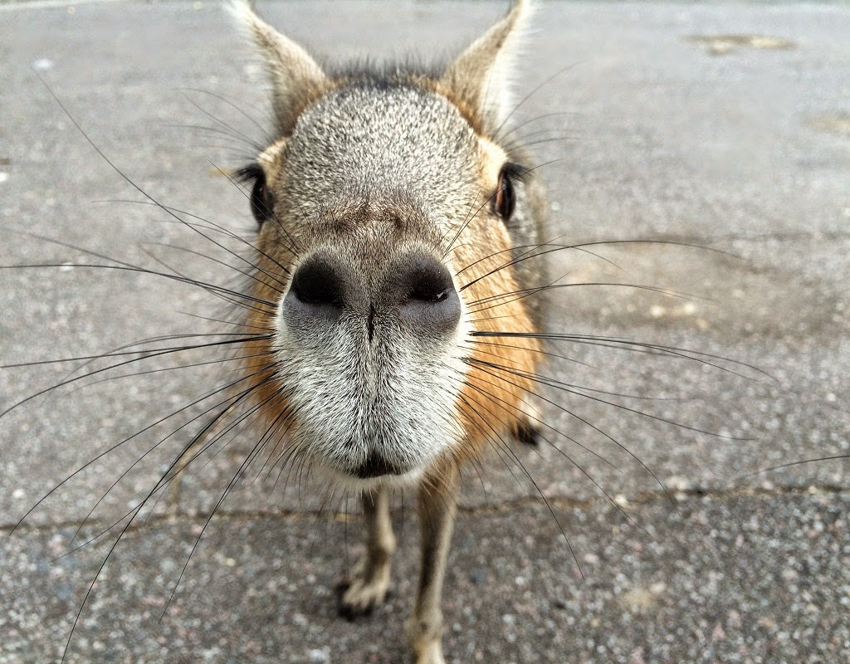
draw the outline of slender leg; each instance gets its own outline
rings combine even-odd
[[[347,584],[340,601],[340,614],[350,619],[360,614],[369,613],[376,606],[384,601],[389,586],[390,578],[391,558],[396,548],[396,541],[392,528],[389,511],[389,498],[385,489],[379,489],[363,494],[362,503],[367,534],[366,543],[367,547],[366,551],[351,571]]]
[[[455,467],[447,467],[440,477],[430,482],[424,482],[420,488],[418,508],[421,533],[421,564],[418,593],[413,613],[405,626],[409,643],[416,657],[416,664],[445,664],[441,642],[442,624],[441,597],[447,557],[451,539],[459,484],[459,473]]]

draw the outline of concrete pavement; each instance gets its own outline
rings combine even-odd
[[[710,363],[562,342],[547,373],[562,382],[598,390],[591,399],[553,388],[546,393],[549,446],[516,452],[525,470],[495,453],[483,469],[469,469],[446,588],[446,652],[449,662],[850,662],[850,460],[838,459],[758,473],[776,464],[850,454],[850,300],[846,286],[850,269],[850,9],[843,5],[558,3],[542,3],[518,84],[526,94],[564,68],[518,109],[516,138],[532,147],[551,192],[551,237],[566,241],[653,240],[657,243],[603,246],[555,255],[551,273],[567,284],[613,282],[675,290],[675,297],[627,287],[562,288],[550,318],[552,330],[698,349]],[[93,262],[84,249],[152,268],[166,264],[216,283],[238,283],[217,263],[172,247],[214,255],[209,244],[149,205],[120,202],[145,199],[94,151],[33,73],[34,67],[107,158],[158,201],[247,234],[253,228],[244,197],[217,170],[243,165],[269,125],[257,68],[220,6],[212,3],[0,4],[0,264]],[[243,435],[185,479],[179,496],[164,495],[144,528],[132,530],[115,551],[76,627],[68,662],[405,662],[402,623],[413,601],[417,532],[409,496],[398,496],[394,515],[401,538],[393,597],[370,618],[351,624],[336,618],[332,587],[358,550],[360,535],[351,505],[287,474],[249,472],[225,502],[196,550],[164,619],[159,618],[209,512],[252,443]],[[85,461],[218,385],[222,377],[203,353],[185,358],[187,368],[68,388],[17,407],[0,420],[0,663],[57,661],[89,583],[111,544],[108,537],[66,558],[77,525],[122,472],[197,410],[138,435],[52,495],[11,537],[11,527],[41,495]],[[0,364],[93,355],[148,337],[208,332],[226,307],[200,290],[142,275],[69,268],[0,271]],[[502,3],[266,3],[259,6],[268,20],[329,58],[410,52],[453,53],[503,12]],[[185,437],[182,431],[142,458],[98,506],[76,542],[98,535],[149,491]],[[72,375],[78,364],[0,370],[2,408]]]

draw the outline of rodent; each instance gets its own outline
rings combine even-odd
[[[368,474],[372,472],[376,472],[376,468],[379,472],[381,470],[380,463],[377,464],[373,463],[366,463],[363,467],[364,474]],[[524,180],[518,177],[520,174],[514,173],[510,175],[517,177],[520,181],[521,185],[526,186],[529,180],[534,183],[533,173],[531,178],[527,178]],[[539,298],[531,297],[523,297],[519,299],[521,299],[526,306],[533,302],[537,302]],[[532,265],[540,262],[535,260],[528,260],[524,261],[521,261],[516,264],[516,266],[523,266]],[[262,227],[264,230],[268,228],[269,221],[267,218],[263,223]],[[533,245],[535,241],[533,239],[529,241],[523,241],[523,243],[529,246]],[[533,312],[529,312],[529,321],[533,324],[535,321],[534,316],[530,314]],[[322,302],[320,296],[319,301],[319,305],[333,304],[333,302]],[[539,281],[530,280],[525,283],[533,284],[538,284],[541,282]],[[369,332],[368,316],[367,318],[366,331],[367,337]],[[373,334],[378,330],[378,326],[374,325]],[[333,279],[329,282],[332,286],[336,283]],[[260,216],[263,216],[261,207],[257,206],[260,211]],[[245,173],[246,176],[250,176],[252,174],[250,171]],[[262,202],[262,196],[257,198]],[[262,349],[257,349],[261,352],[262,352]],[[524,200],[528,201],[528,197]],[[257,171],[254,171],[255,176]],[[250,353],[244,353],[247,354],[252,354]],[[200,461],[200,457],[198,460]],[[369,507],[367,504],[367,508]]]
[[[277,139],[241,174],[252,182],[251,207],[261,227],[245,332],[259,338],[247,342],[246,388],[267,425],[285,432],[286,455],[320,468],[361,494],[367,529],[366,553],[353,569],[340,601],[343,614],[365,613],[385,599],[396,544],[389,515],[388,489],[396,485],[417,485],[421,536],[421,572],[413,612],[406,624],[408,642],[418,664],[443,664],[441,595],[459,485],[459,469],[496,438],[535,428],[529,399],[541,355],[539,322],[524,296],[544,281],[523,263],[534,264],[522,254],[540,243],[542,194],[522,156],[513,153],[498,140],[511,110],[508,76],[517,38],[527,17],[529,3],[522,1],[440,73],[400,68],[325,71],[302,48],[266,24],[243,2],[235,8],[263,56],[271,79]]]

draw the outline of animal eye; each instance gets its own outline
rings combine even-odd
[[[250,201],[252,214],[260,225],[273,215],[273,197],[267,186],[265,175],[261,174],[255,181],[252,191]]]
[[[268,188],[265,174],[261,167],[255,163],[240,170],[238,174],[240,180],[251,182],[249,181],[253,180],[253,185],[250,197],[250,206],[253,215],[258,224],[262,224],[274,215],[274,200],[272,195]]]
[[[500,172],[495,196],[493,200],[494,212],[506,222],[511,218],[515,208],[516,199],[514,187],[512,180],[515,168],[512,164],[507,164],[501,168]]]

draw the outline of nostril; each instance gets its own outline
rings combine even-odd
[[[407,299],[419,301],[426,303],[438,303],[444,301],[448,298],[453,286],[445,286],[428,281],[416,284],[408,291]]]
[[[451,276],[446,267],[435,260],[422,257],[418,257],[412,260],[403,276],[408,288],[407,293],[407,299],[428,303],[438,303],[447,300],[454,288]]]
[[[292,279],[290,293],[302,303],[317,306],[329,306],[337,308],[342,308],[344,301],[344,279],[331,263],[321,258],[313,258],[298,267]]]
[[[461,309],[459,299],[450,273],[446,266],[434,258],[423,255],[417,255],[408,259],[398,272],[398,304],[403,317],[411,326],[435,333],[449,333],[456,328],[460,320]]]

